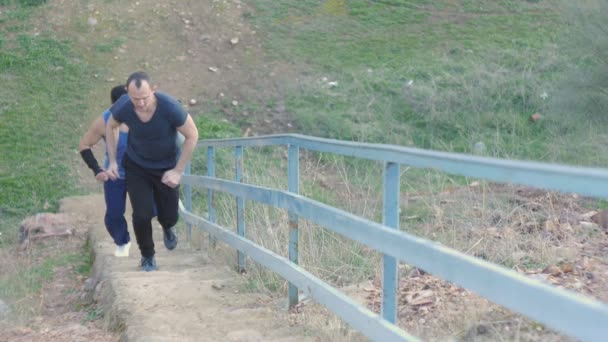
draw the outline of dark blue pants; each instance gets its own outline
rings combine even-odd
[[[106,207],[106,211],[104,221],[107,231],[117,245],[122,245],[128,243],[130,240],[130,236],[128,230],[127,222],[124,216],[125,212],[126,198],[127,192],[126,181],[123,179],[118,179],[114,181],[110,180],[104,182],[104,191]]]

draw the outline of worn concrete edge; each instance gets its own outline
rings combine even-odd
[[[124,342],[128,341],[126,332],[127,328],[127,323],[130,313],[116,304],[117,294],[115,286],[111,279],[107,264],[109,259],[103,255],[99,237],[94,231],[96,227],[90,226],[87,235],[87,242],[90,249],[89,252],[93,261],[90,277],[94,279],[96,284],[93,294],[93,299],[102,309],[104,320],[103,324],[105,329],[120,334],[120,341]]]

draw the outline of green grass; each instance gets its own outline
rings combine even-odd
[[[563,49],[569,28],[564,23],[565,16],[558,3],[547,1],[426,1],[422,0],[354,1],[284,1],[252,0],[253,10],[243,15],[255,25],[270,59],[296,66],[300,72],[297,80],[289,80],[276,97],[283,100],[300,133],[337,139],[396,144],[453,152],[472,153],[476,142],[483,142],[486,148],[483,154],[496,157],[599,166],[608,164],[607,142],[601,124],[580,119],[577,111],[564,115],[555,110],[554,100],[559,96],[560,83],[572,64],[597,64],[574,54],[565,54]],[[429,197],[406,203],[401,215],[401,229],[465,251],[476,243],[466,229],[496,225],[491,219],[496,212],[513,210],[508,201],[497,209],[484,189],[483,199],[463,200],[462,207],[443,213],[440,193],[447,188],[468,184],[472,181],[463,177],[403,167],[401,192],[418,198],[423,193]],[[370,162],[328,157],[312,153],[303,158],[318,166],[302,176],[301,193],[309,197],[347,210],[379,222],[381,201],[372,197],[381,189],[380,166]],[[337,284],[346,273],[351,281],[366,279],[374,270],[367,251],[337,239],[331,234],[303,224],[300,243],[303,263],[321,277]],[[531,235],[523,238],[531,241],[507,241],[485,258],[504,265],[528,268],[540,267],[556,258],[544,236]],[[281,218],[259,210],[247,218],[247,232],[265,246],[282,253],[286,245]],[[250,274],[250,287],[285,290],[283,283],[272,273],[256,267]],[[218,158],[218,174],[223,167],[233,168],[230,153]],[[231,226],[233,199],[227,199],[223,220]],[[533,251],[536,255],[516,261],[512,250]],[[250,174],[247,183],[260,181],[255,175],[258,168],[246,168]],[[538,122],[530,122],[530,116],[538,111],[544,117]],[[328,178],[333,188],[320,183],[317,174]],[[261,99],[259,103],[270,103],[275,99]],[[199,200],[207,195],[200,191]]]
[[[23,298],[30,294],[39,292],[44,284],[52,280],[53,274],[53,264],[51,261],[47,261],[39,265],[25,269],[13,275],[7,279],[3,279],[0,283],[0,292],[4,298]]]
[[[205,110],[201,115],[195,115],[194,119],[199,131],[199,139],[203,140],[206,139],[211,139],[232,138],[240,136],[240,131],[233,123],[229,122],[222,117],[222,111],[211,103],[204,104]],[[192,113],[196,114],[200,113]]]
[[[562,54],[563,37],[567,28],[563,23],[564,18],[558,4],[546,1],[362,1],[284,1],[279,3],[262,0],[253,0],[255,10],[245,16],[258,26],[271,58],[306,66],[306,73],[297,86],[285,87],[287,111],[293,113],[302,133],[340,139],[410,145],[429,149],[470,153],[475,142],[482,141],[487,147],[487,154],[499,157],[604,166],[608,161],[607,153],[589,153],[589,137],[603,137],[601,130],[581,120],[569,120],[553,112],[550,105],[561,78],[573,61],[571,56]],[[544,116],[540,122],[532,124],[528,118],[538,111]],[[328,81],[338,81],[338,86],[330,87]]]
[[[600,62],[588,56],[568,55],[562,48],[562,16],[550,1],[481,0],[439,1],[422,0],[284,1],[252,0],[254,10],[244,16],[254,24],[270,58],[304,69],[298,80],[286,85],[276,97],[259,99],[259,103],[241,103],[239,107],[253,114],[275,106],[277,99],[284,101],[287,112],[294,117],[301,133],[341,139],[406,145],[432,149],[470,153],[475,142],[485,142],[487,155],[502,157],[606,166],[608,141],[600,124],[577,119],[577,112],[554,116],[552,103],[570,64],[596,66]],[[35,8],[18,5],[18,1],[0,0],[3,7],[0,16],[0,79],[3,85],[0,102],[0,247],[14,243],[19,220],[32,213],[56,210],[58,199],[78,192],[70,166],[79,161],[75,150],[82,124],[89,121],[84,111],[90,88],[87,65],[75,55],[72,43],[47,34],[28,34],[28,21]],[[381,221],[380,200],[373,198],[381,187],[381,167],[375,163],[310,154],[305,161],[315,164],[303,177],[301,192],[314,199]],[[412,202],[402,213],[402,229],[445,242],[464,251],[475,244],[477,236],[462,241],[459,219],[465,216],[461,207],[439,216],[436,194],[451,185],[466,184],[466,179],[423,170],[403,169],[402,190],[407,193],[426,192],[431,198]],[[302,265],[338,286],[374,276],[378,255],[312,224],[301,222]],[[73,265],[82,275],[90,271],[90,257],[79,253],[55,257],[0,278],[0,297],[26,298],[52,278],[54,266]],[[247,202],[247,236],[284,256],[287,245],[286,212],[262,209]],[[285,189],[285,159],[280,150],[246,149],[246,182]],[[233,116],[231,123],[222,109],[230,108],[230,103],[206,103],[204,115],[195,116],[201,139],[238,137],[242,128],[250,126],[251,117]],[[285,281],[266,269],[251,266],[249,287],[285,292]],[[506,241],[503,254],[489,255],[489,259],[509,266],[542,267],[551,255],[512,261],[513,241]],[[218,222],[228,227],[234,226],[234,197],[217,195]],[[233,179],[233,151],[216,151],[217,176]],[[107,39],[92,47],[100,60],[123,44],[123,39]],[[326,186],[314,176],[329,171],[342,171],[329,184],[349,181],[352,188]],[[204,175],[206,150],[196,151],[193,172]],[[194,205],[198,213],[206,211],[206,191],[196,191]],[[543,250],[542,235],[528,244],[521,243],[517,250]],[[533,124],[528,118],[534,111],[543,114],[543,120]],[[87,319],[97,319],[104,313],[91,307]],[[484,211],[478,225],[487,225]],[[45,1],[28,0],[21,4],[37,4]],[[77,30],[89,30],[83,20]],[[469,208],[473,219],[479,208]],[[477,206],[487,210],[485,201]]]
[[[26,32],[27,22],[7,20],[20,12],[25,19],[33,9],[21,7],[9,7],[0,14],[0,30],[5,31],[19,31],[13,35],[3,35],[0,51],[0,77],[4,84],[0,103],[0,186],[3,190],[0,199],[0,215],[3,219],[0,228],[8,237],[14,228],[5,224],[12,218],[22,218],[29,214],[45,210],[52,211],[56,209],[58,199],[77,192],[70,165],[73,165],[80,127],[85,119],[84,103],[87,92],[86,65],[73,54],[70,43],[45,34],[33,35]]]
[[[101,319],[105,316],[105,313],[102,308],[95,306],[89,306],[91,307],[87,307],[87,314],[85,318],[84,317],[84,322],[90,322],[95,321]]]
[[[3,7],[0,17],[0,77],[3,87],[0,97],[0,210],[0,251],[5,255],[9,255],[8,249],[13,249],[17,239],[19,222],[29,215],[45,211],[56,211],[59,199],[78,193],[76,175],[73,169],[78,157],[76,151],[82,124],[86,121],[86,97],[90,89],[86,64],[75,55],[71,41],[60,39],[45,31],[39,34],[30,33],[31,21],[39,9],[35,7],[45,1],[1,1]],[[40,244],[37,250],[11,260],[5,260],[0,265],[3,271],[0,275],[0,297],[11,304],[17,315],[35,315],[36,307],[22,307],[35,299],[45,284],[53,279],[55,267],[73,267],[74,271],[85,275],[89,273],[92,263],[88,250],[71,254],[59,250],[53,251]]]
[[[50,256],[46,256],[42,262],[38,263],[34,263],[21,269],[8,277],[4,276],[0,277],[0,297],[6,299],[12,298],[17,300],[29,297],[33,294],[40,292],[44,285],[52,280],[54,276],[54,269],[58,267],[63,267],[72,266],[77,273],[87,276],[90,272],[92,261],[88,250],[83,250],[83,253],[65,254],[60,253]]]
[[[46,0],[0,0],[0,5],[3,6],[22,6],[27,7],[38,6],[43,4],[46,3]]]
[[[94,48],[96,52],[103,53],[107,53],[112,52],[117,48],[121,46],[124,42],[124,38],[117,38],[107,42],[105,42],[96,44]]]

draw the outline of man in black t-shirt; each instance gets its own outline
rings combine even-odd
[[[115,135],[111,134],[123,122],[129,127],[129,138],[126,151],[122,161],[129,195],[133,212],[133,227],[141,254],[141,266],[144,271],[153,271],[157,269],[151,223],[154,213],[154,204],[156,204],[158,220],[163,229],[165,246],[172,251],[178,244],[174,226],[178,219],[179,183],[186,165],[190,160],[198,139],[198,131],[192,118],[174,98],[164,93],[155,91],[151,84],[149,76],[143,72],[136,72],[129,76],[126,83],[127,95],[120,98],[110,109],[111,115],[107,122],[106,131],[106,141],[109,159],[108,174],[112,180],[118,177],[118,165],[116,159],[116,146]],[[185,138],[181,152],[175,142],[179,131]]]

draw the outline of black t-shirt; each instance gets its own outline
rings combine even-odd
[[[179,154],[179,148],[176,144],[177,127],[184,125],[188,115],[180,103],[169,95],[157,91],[154,94],[157,100],[157,107],[150,121],[144,123],[140,120],[135,112],[133,104],[127,94],[122,96],[109,110],[116,121],[126,124],[129,128],[129,135],[126,153],[132,161],[143,168],[154,169],[170,169],[175,167]]]

